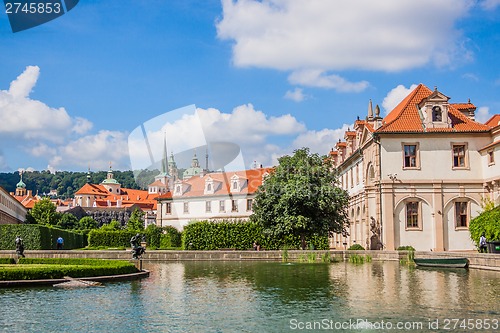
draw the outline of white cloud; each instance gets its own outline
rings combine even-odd
[[[47,146],[49,145],[42,143],[40,143],[35,145],[28,148],[28,151],[31,155],[36,157],[51,156],[56,154],[57,150],[55,147]]]
[[[480,6],[485,10],[495,10],[499,5],[500,7],[500,0],[484,0],[480,2]]]
[[[367,0],[318,1],[304,0],[269,0],[265,1],[249,0],[222,0],[223,10],[222,18],[217,24],[217,32],[220,39],[233,41],[233,63],[239,67],[256,67],[295,71],[315,69],[321,71],[364,70],[397,71],[421,67],[433,62],[439,65],[451,65],[464,55],[456,50],[462,49],[463,41],[460,31],[455,28],[456,22],[465,16],[474,2],[470,0],[426,0],[416,1],[384,0],[383,2]],[[492,1],[487,1],[482,5],[491,5]]]
[[[416,84],[413,84],[408,88],[402,85],[399,85],[390,91],[383,100],[382,105],[382,106],[385,110],[385,114],[387,114],[395,108],[410,92],[414,90],[417,86]]]
[[[146,168],[154,161],[161,160],[163,152],[163,142],[166,132],[168,151],[175,154],[214,142],[229,142],[240,148],[244,159],[249,163],[256,159],[267,165],[272,162],[269,157],[271,153],[276,151],[276,146],[269,145],[268,141],[271,137],[278,138],[291,138],[299,133],[306,131],[306,127],[289,114],[282,115],[277,117],[267,115],[263,112],[255,109],[252,103],[235,107],[231,113],[225,113],[213,108],[203,109],[198,107],[193,114],[186,114],[173,121],[161,122],[147,131],[147,145],[142,135],[142,131],[132,133],[129,139],[129,149],[133,168]],[[149,150],[153,156],[153,161],[151,161]],[[205,152],[198,152],[199,157]],[[168,112],[163,119],[167,119]]]
[[[52,156],[49,162],[49,166],[53,169],[62,169],[75,166],[85,167],[90,165],[93,170],[104,170],[109,168],[110,161],[114,169],[129,169],[129,158],[127,146],[127,139],[128,133],[105,130],[100,130],[97,134],[85,136],[70,142],[63,146],[58,147],[56,155]]]
[[[299,88],[296,87],[293,91],[289,90],[285,93],[284,98],[287,99],[297,102],[300,102],[306,99],[308,97],[303,93],[303,89]]]
[[[366,81],[354,82],[350,82],[343,78],[338,75],[333,74],[327,75],[320,70],[301,70],[292,72],[288,79],[290,83],[299,85],[331,89],[334,89],[340,92],[360,92],[366,89],[370,84]]]
[[[466,73],[462,75],[462,78],[477,82],[479,81],[479,77],[473,73]]]
[[[79,117],[75,117],[74,124],[72,130],[74,132],[77,134],[84,134],[91,130],[93,126],[92,122],[84,118]]]
[[[0,90],[0,136],[8,137],[10,139],[34,139],[52,142],[61,143],[69,136],[73,127],[76,133],[81,134],[87,129],[91,128],[91,122],[82,118],[72,119],[68,114],[64,108],[56,108],[50,107],[41,101],[30,99],[29,95],[36,84],[40,73],[39,67],[35,66],[28,66],[23,73],[11,82],[9,90]]]
[[[331,149],[337,143],[339,139],[343,140],[345,132],[349,128],[353,129],[353,125],[344,124],[341,128],[335,129],[323,129],[319,131],[310,130],[297,136],[297,138],[293,141],[292,146],[295,149],[305,147],[309,147],[312,152],[318,153],[321,155],[327,154]]]
[[[492,116],[489,111],[489,107],[483,106],[485,107],[480,107],[476,110],[475,115],[475,119],[477,122],[484,123],[489,120]]]

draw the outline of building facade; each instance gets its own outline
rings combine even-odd
[[[475,106],[471,103],[449,103],[450,98],[436,89],[432,90],[421,84],[386,116],[382,119],[378,106],[373,110],[370,100],[366,120],[356,120],[353,129],[346,132],[343,141],[339,141],[330,153],[338,171],[342,187],[349,192],[350,200],[348,213],[350,221],[349,231],[342,235],[336,235],[331,241],[331,248],[345,248],[357,243],[366,248],[394,250],[401,246],[412,246],[418,250],[446,251],[475,249],[468,230],[469,221],[481,212],[483,203],[490,200],[499,205],[500,198],[500,115],[496,115],[484,124],[475,121]]]
[[[0,224],[19,224],[25,222],[26,218],[27,210],[19,201],[4,189],[0,186]]]
[[[214,172],[196,175],[186,179],[176,181],[170,191],[158,197],[157,225],[162,227],[169,225],[181,230],[191,221],[198,220],[248,219],[253,212],[252,208],[253,202],[257,189],[271,170],[267,168],[259,168],[244,171],[230,172]]]

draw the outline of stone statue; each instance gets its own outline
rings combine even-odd
[[[380,229],[380,225],[371,215],[370,220],[371,218],[370,229],[372,235],[370,238],[370,250],[380,250],[384,247],[380,239],[381,235]]]
[[[141,235],[139,233],[137,234],[131,238],[130,242],[132,247],[132,255],[133,259],[141,259],[142,255],[145,251],[144,246],[143,248],[140,244],[141,239]]]
[[[24,252],[24,246],[22,238],[18,235],[15,240],[16,250],[17,255],[20,257],[25,257]]]

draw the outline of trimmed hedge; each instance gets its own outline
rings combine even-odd
[[[0,264],[15,264],[15,259],[13,258],[0,258]]]
[[[263,228],[256,223],[236,220],[225,220],[220,222],[208,221],[200,221],[191,223],[184,227],[182,234],[182,248],[185,250],[209,250],[228,249],[247,250],[252,248],[254,242],[258,242],[263,248],[268,250],[286,248],[291,249],[300,247],[300,236],[288,236],[281,239],[272,239],[263,235]],[[327,236],[313,236],[306,240],[310,248],[320,250],[329,248]]]
[[[94,229],[89,232],[88,237],[88,241],[89,247],[122,247],[129,248],[131,247],[130,242],[131,238],[137,234],[137,231],[123,230],[111,230],[113,231],[98,229]]]
[[[94,229],[89,232],[88,239],[89,247],[94,248],[124,247],[129,249],[130,245],[130,239],[139,232],[135,231],[131,231],[126,229],[122,230],[110,230]],[[145,230],[139,233],[145,236],[148,248],[166,248],[181,247],[181,233],[175,228],[171,226],[160,228],[150,224]]]
[[[126,261],[112,260],[91,259],[39,258],[21,258],[18,265],[4,265],[0,271],[0,280],[23,280],[46,279],[59,279],[65,276],[69,276],[77,278],[86,277],[125,274],[135,273],[139,271],[134,264]]]
[[[36,224],[8,224],[6,225],[0,225],[0,249],[5,250],[15,250],[15,239],[17,235],[20,235],[23,240],[25,250],[47,250],[56,249],[56,240],[60,235],[64,240],[64,249],[84,248],[87,244],[87,238],[82,234],[56,228],[44,226]]]

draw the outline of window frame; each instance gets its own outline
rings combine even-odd
[[[402,169],[405,170],[420,170],[420,151],[419,142],[402,142],[402,154],[403,164]],[[415,154],[414,156],[415,160],[415,166],[406,166],[406,152],[405,147],[408,146],[415,146]],[[411,155],[407,155],[411,158],[413,156]]]
[[[246,202],[246,210],[248,211],[252,211],[253,205],[253,199],[249,198],[251,199],[247,199]]]
[[[491,149],[487,151],[488,159],[488,166],[496,165],[495,164],[494,151],[495,150]]]
[[[208,200],[206,201],[205,202],[205,211],[206,213],[210,213],[212,212],[211,209],[211,202],[212,201]]]
[[[220,200],[219,203],[219,212],[221,212],[225,213],[225,200]]]
[[[185,214],[189,214],[189,202],[184,202],[183,205],[183,213]]]
[[[232,201],[231,199],[231,212],[238,212],[238,201],[237,199],[233,199]]]
[[[468,230],[469,226],[470,218],[470,201],[458,200],[454,202],[454,217],[455,221],[454,226],[455,224],[455,230]],[[464,214],[456,214],[459,212],[458,205],[463,205],[461,204],[466,204],[465,211],[465,226],[461,225],[459,225],[459,215],[461,218]]]
[[[410,231],[420,231],[423,229],[422,224],[422,205],[421,200],[413,199],[405,201],[405,230]],[[416,217],[417,221],[417,226],[411,225],[410,227],[408,218],[409,216],[408,212],[409,213],[408,209],[410,204],[415,204],[417,205],[416,209],[416,213],[412,214],[417,216]]]
[[[452,142],[451,145],[452,168],[452,170],[468,170],[469,168],[468,148],[468,144],[465,142]],[[462,145],[464,149],[464,153],[463,157],[464,161],[464,165],[462,166],[456,166],[455,163],[455,148],[457,147],[461,147]]]
[[[165,215],[171,215],[172,213],[172,206],[171,202],[166,202],[165,211]]]

